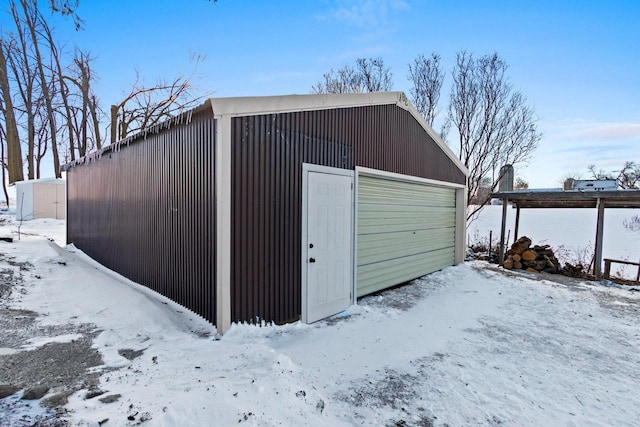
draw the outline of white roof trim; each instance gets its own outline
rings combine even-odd
[[[403,92],[376,92],[372,93],[344,94],[320,94],[298,95],[270,96],[247,97],[213,98],[209,99],[215,116],[221,115],[242,116],[276,113],[343,108],[372,105],[397,104],[400,95],[404,96]]]
[[[356,166],[355,170],[358,175],[362,175],[383,178],[390,180],[399,181],[410,182],[453,189],[462,189],[466,188],[466,184],[460,184],[438,180],[431,179],[390,172],[360,166]]]
[[[24,185],[41,184],[39,183],[48,184],[56,184],[63,185],[65,184],[65,180],[60,178],[55,178],[51,177],[53,178],[43,178],[28,180],[21,181],[17,181],[13,184],[20,185]]]
[[[373,92],[371,93],[345,94],[319,94],[272,96],[246,97],[212,98],[209,100],[215,117],[228,116],[244,116],[266,114],[354,107],[374,105],[386,105],[393,104],[408,111],[461,171],[468,176],[468,170],[450,148],[428,124],[411,103],[403,92]]]

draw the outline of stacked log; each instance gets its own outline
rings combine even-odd
[[[530,238],[523,236],[516,241],[507,252],[507,256],[502,266],[507,269],[522,269],[531,272],[538,272],[559,273],[561,268],[560,264],[553,251],[549,245],[537,245],[531,246],[532,242]]]
[[[586,272],[583,265],[579,263],[575,265],[566,262],[564,266],[563,273],[568,276],[573,277],[582,277],[584,276]]]

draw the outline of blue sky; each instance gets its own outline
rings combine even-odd
[[[136,69],[147,83],[191,71],[190,54],[197,53],[208,57],[199,69],[197,84],[215,96],[248,96],[308,93],[324,72],[354,63],[357,57],[382,57],[394,73],[394,89],[408,92],[407,64],[419,54],[440,53],[447,75],[441,101],[442,111],[446,110],[451,67],[457,51],[466,50],[479,55],[497,52],[510,64],[509,74],[512,85],[523,92],[536,110],[544,137],[529,166],[515,171],[534,187],[554,187],[562,174],[573,171],[585,173],[589,163],[607,170],[617,170],[625,160],[640,161],[640,1],[499,1],[326,0],[312,1],[278,1],[220,0],[216,3],[200,0],[181,1],[115,0],[105,1],[81,0],[79,11],[85,22],[85,30],[74,32],[70,22],[56,19],[57,34],[68,43],[90,51],[96,58],[95,69],[100,79],[97,93],[105,106],[119,101],[134,81]]]

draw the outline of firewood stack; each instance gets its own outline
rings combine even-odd
[[[585,276],[587,272],[585,270],[584,266],[580,263],[574,265],[567,262],[565,262],[563,272],[566,276],[575,277],[583,277]]]
[[[506,269],[522,269],[531,272],[538,272],[559,273],[561,269],[560,264],[549,245],[537,246],[539,245],[531,246],[532,240],[524,235],[516,241],[507,252],[507,257],[502,265]]]

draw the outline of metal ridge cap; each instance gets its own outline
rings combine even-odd
[[[215,116],[229,115],[233,116],[252,115],[298,111],[321,110],[326,109],[355,107],[373,105],[388,105],[393,104],[400,105],[401,100],[406,98],[403,92],[370,92],[366,93],[344,94],[295,94],[270,96],[209,98]]]

